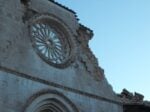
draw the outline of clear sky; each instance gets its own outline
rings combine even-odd
[[[123,88],[127,88],[130,92],[138,92],[144,94],[146,100],[150,100],[150,42],[150,0],[55,0],[60,3],[76,11],[81,23],[94,30],[94,37],[90,42],[90,46],[92,50],[98,59],[100,67],[104,68],[106,77],[111,85],[112,85],[115,92],[120,93]]]

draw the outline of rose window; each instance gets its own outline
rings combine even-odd
[[[64,34],[61,30],[56,28],[56,26],[48,24],[49,23],[43,22],[37,22],[33,24],[32,23],[31,29],[31,33],[33,45],[38,53],[45,61],[54,65],[60,65],[65,63],[70,55],[70,46],[68,41]]]

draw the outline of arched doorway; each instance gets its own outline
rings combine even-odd
[[[43,91],[45,92],[40,92],[37,94],[33,95],[33,96],[30,100],[30,102],[28,102],[24,112],[78,112],[78,111],[75,105],[66,97],[62,94],[56,91]]]

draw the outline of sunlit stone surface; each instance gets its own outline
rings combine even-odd
[[[121,101],[113,91],[111,86],[108,83],[105,77],[103,69],[98,66],[97,60],[88,46],[88,41],[93,37],[93,32],[88,28],[78,23],[75,13],[69,9],[49,0],[0,0],[0,73],[0,112],[122,112],[123,110]],[[35,20],[41,20],[47,18],[45,22]],[[50,24],[46,23],[50,20]]]

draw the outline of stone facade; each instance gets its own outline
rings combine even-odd
[[[113,91],[111,86],[110,86],[105,78],[103,69],[98,66],[97,60],[93,54],[88,46],[88,41],[93,37],[93,32],[88,28],[78,23],[78,19],[73,11],[51,0],[0,0],[0,13],[1,11],[0,20],[0,69],[0,112],[122,112],[123,110],[122,102]],[[63,52],[63,59],[56,54],[57,51],[52,54],[48,58],[48,54],[41,53],[39,49],[37,49],[37,39],[31,40],[36,36],[32,36],[31,27],[36,22],[42,26],[34,30],[38,31],[45,26],[42,25],[47,23],[51,25],[59,34],[62,38],[58,38],[64,51],[60,51],[60,55]],[[44,44],[52,48],[50,40],[45,40]],[[65,38],[67,40],[64,42]],[[52,40],[53,43],[55,40]]]

